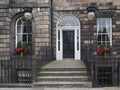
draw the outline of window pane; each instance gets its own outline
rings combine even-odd
[[[109,41],[109,38],[107,34],[103,34],[102,37],[102,41]]]
[[[22,34],[17,34],[17,40],[18,42],[22,41]]]
[[[26,42],[27,42],[27,35],[25,33],[23,36],[23,40],[21,41]]]
[[[107,34],[105,36],[105,41],[109,41],[109,38]]]
[[[22,32],[21,29],[22,31],[21,26],[17,26],[17,33],[21,33]]]
[[[58,41],[58,51],[60,51],[60,41]]]
[[[24,24],[23,28],[24,26],[23,33],[27,33],[27,29],[25,25]]]
[[[106,34],[107,32],[106,33],[106,28],[104,27],[102,31],[102,33]]]
[[[31,21],[29,19],[27,22],[27,26],[31,26]]]
[[[28,42],[32,42],[32,34],[28,34]]]
[[[32,47],[32,43],[28,43],[28,47],[31,51]]]
[[[79,50],[79,30],[77,30],[77,50]]]
[[[28,26],[27,28],[27,32],[30,33],[32,33],[32,27]]]
[[[60,40],[60,30],[58,30],[58,40]]]
[[[28,33],[32,33],[32,28],[31,21],[27,21],[26,24],[27,31]]]
[[[101,34],[99,34],[98,37],[98,41],[101,41]]]
[[[22,23],[22,21],[20,19],[17,24],[17,25],[21,25]]]

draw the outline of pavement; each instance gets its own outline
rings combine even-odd
[[[101,88],[0,88],[0,90],[120,90],[120,87],[103,87]]]

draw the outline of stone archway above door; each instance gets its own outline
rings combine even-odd
[[[81,54],[80,50],[81,52],[80,43],[80,23],[78,18],[77,17],[68,15],[69,16],[64,16],[59,19],[56,26],[56,59],[59,60],[63,60],[64,59],[63,55],[64,57],[63,53],[64,49],[63,46],[64,42],[62,41],[66,38],[63,37],[63,32],[66,31],[66,32],[69,31],[73,31],[74,33],[73,38],[74,38],[73,42],[74,40],[74,55],[73,55],[75,60],[80,60],[81,58]],[[68,39],[67,41],[69,41]]]

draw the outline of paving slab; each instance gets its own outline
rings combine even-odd
[[[90,88],[87,90],[104,90],[104,88]]]
[[[116,87],[104,87],[104,90],[120,90],[120,88]]]
[[[44,88],[44,90],[59,90],[59,88]]]
[[[0,88],[0,90],[45,90],[42,88]]]
[[[118,87],[104,87],[100,88],[0,88],[0,90],[120,90],[120,88]]]
[[[74,88],[74,90],[89,90],[89,88]]]
[[[74,90],[74,88],[59,88],[59,90]]]
[[[21,88],[0,88],[0,90],[120,90],[120,87],[108,87],[94,88],[52,88],[42,87],[44,88],[40,87],[38,87],[32,88],[34,87],[28,88],[23,88],[25,87]]]

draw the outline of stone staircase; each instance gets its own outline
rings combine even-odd
[[[38,77],[36,77],[36,81],[33,84],[34,87],[38,87],[53,88],[78,88],[78,87],[80,88],[87,87],[85,88],[92,87],[92,83],[89,81],[88,80],[87,71],[86,67],[82,61],[80,60],[63,60],[61,61],[54,61],[44,66],[39,73]]]

